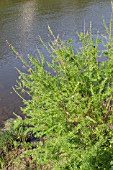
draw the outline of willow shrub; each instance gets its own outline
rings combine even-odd
[[[36,136],[42,136],[43,141],[37,142],[37,147],[32,150],[28,150],[23,154],[31,154],[37,165],[37,169],[43,168],[44,169],[66,169],[73,170],[79,169],[83,170],[104,169],[113,169],[113,104],[112,106],[113,98],[113,53],[112,24],[112,19],[109,28],[104,24],[107,34],[102,36],[99,33],[95,39],[92,34],[92,29],[90,25],[90,32],[78,34],[80,42],[80,47],[74,51],[74,46],[71,39],[67,41],[62,41],[59,37],[55,37],[49,27],[49,29],[53,39],[50,44],[46,46],[41,39],[43,44],[49,53],[49,54],[52,59],[51,63],[46,62],[43,54],[39,50],[40,59],[28,55],[29,62],[26,61],[15,51],[18,56],[26,67],[26,72],[22,72],[19,70],[18,84],[15,88],[17,92],[20,90],[32,97],[29,100],[23,99],[25,106],[22,110],[27,117],[22,121],[30,127],[25,130],[31,132]],[[45,65],[51,68],[54,74],[45,69]],[[101,61],[102,57],[106,57],[106,60]]]

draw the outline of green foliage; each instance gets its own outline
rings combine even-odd
[[[12,149],[13,145],[13,139],[10,132],[6,130],[4,131],[0,131],[0,169],[3,168],[4,162],[4,156],[8,151]]]
[[[26,150],[23,155],[31,155],[32,159],[36,161],[37,169],[52,169],[56,170],[60,169],[67,170],[74,170],[78,169],[83,170],[92,170],[101,169],[108,170],[113,169],[113,95],[113,40],[111,35],[112,27],[112,18],[111,20],[109,29],[104,23],[107,33],[107,35],[101,36],[99,33],[95,39],[92,34],[92,26],[90,26],[90,31],[86,33],[79,33],[78,35],[81,44],[76,53],[74,51],[74,46],[72,40],[62,41],[59,37],[55,37],[53,33],[49,28],[51,34],[54,40],[47,46],[43,43],[50,55],[52,59],[51,63],[46,62],[43,54],[39,50],[40,59],[28,55],[29,60],[28,64],[18,53],[18,56],[26,67],[26,71],[25,73],[18,70],[19,74],[20,74],[17,82],[19,84],[15,87],[15,91],[21,90],[24,93],[28,94],[32,99],[27,100],[23,99],[22,94],[18,94],[23,100],[25,107],[21,109],[25,115],[26,113],[26,118],[19,123],[19,117],[14,124],[18,130],[16,132],[20,132],[21,140],[25,142],[25,137],[28,132],[32,132],[36,136],[40,137],[39,142],[36,142],[36,147],[32,150]],[[44,69],[46,64],[53,70],[54,74],[53,74]],[[99,62],[103,56],[106,57],[106,60]],[[103,45],[103,50],[99,47]],[[20,126],[21,122],[23,126]]]
[[[10,169],[15,169],[24,170],[30,168],[32,169],[33,167],[35,170],[35,164],[32,160],[31,157],[27,156],[25,157],[21,157],[22,153],[26,152],[24,151],[26,150],[35,148],[35,146],[29,143],[27,143],[33,135],[32,132],[28,132],[28,125],[24,123],[20,117],[18,116],[16,120],[13,119],[9,119],[5,124],[5,128],[0,131],[0,168],[1,170]]]
[[[93,38],[91,25],[89,33],[82,33],[78,34],[80,40],[82,44],[75,54],[72,40],[62,41],[59,37],[55,38],[51,30],[50,32],[54,39],[49,45],[49,48],[42,42],[49,52],[52,59],[52,63],[47,63],[44,58],[43,54],[39,52],[41,61],[29,55],[30,64],[22,61],[26,66],[28,73],[19,72],[20,76],[16,90],[22,90],[33,98],[29,100],[24,100],[26,107],[22,109],[23,113],[30,117],[24,120],[24,123],[32,125],[29,130],[35,133],[36,136],[40,136],[47,135],[43,139],[43,143],[39,142],[37,147],[30,153],[35,160],[37,160],[37,166],[43,166],[43,168],[56,169],[79,169],[83,170],[92,169],[108,169],[113,168],[113,137],[112,133],[113,113],[112,109],[113,87],[113,41],[110,32],[105,24],[107,32],[110,36],[106,36],[107,42],[103,40],[101,36],[97,36],[96,39]],[[54,72],[56,76],[44,69],[46,63]],[[107,59],[101,62],[98,60],[105,55]],[[104,47],[104,51],[99,48],[100,45]]]

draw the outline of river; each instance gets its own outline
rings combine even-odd
[[[76,31],[83,31],[84,27],[84,20],[87,30],[91,21],[92,21],[93,27],[93,34],[97,35],[96,34],[97,30],[101,30],[101,32],[105,32],[104,31],[102,20],[103,15],[108,25],[111,13],[111,0],[0,0],[0,126],[2,126],[3,122],[9,118],[13,116],[13,111],[17,114],[21,114],[19,107],[23,105],[21,100],[13,90],[12,87],[16,84],[16,80],[18,76],[16,69],[16,67],[20,69],[24,69],[19,60],[15,56],[12,51],[9,47],[5,40],[8,40],[12,44],[23,57],[26,58],[28,53],[34,56],[37,56],[37,48],[43,50],[42,44],[40,43],[39,34],[46,43],[50,41],[49,37],[48,26],[49,25],[53,31],[55,35],[59,34],[63,39],[74,38],[75,47],[77,44]],[[48,61],[50,59],[48,55],[44,55]]]

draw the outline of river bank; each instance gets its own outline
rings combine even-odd
[[[66,40],[62,40],[58,35],[56,38],[49,26],[48,28],[52,41],[47,45],[41,40],[42,44],[46,49],[52,59],[51,63],[47,62],[42,52],[40,50],[38,58],[28,55],[28,59],[26,60],[16,51],[12,45],[9,46],[14,52],[17,57],[23,64],[26,71],[17,70],[19,75],[17,85],[14,87],[16,92],[21,98],[26,106],[22,108],[22,113],[26,115],[25,119],[23,119],[17,115],[17,119],[8,121],[4,130],[0,131],[0,169],[17,169],[21,170],[30,169],[38,169],[42,170],[46,169],[55,170],[61,169],[66,170],[78,169],[89,170],[100,169],[111,170],[113,167],[112,159],[113,161],[113,107],[112,103],[113,97],[113,39],[112,35],[113,25],[113,17],[111,14],[110,24],[107,26],[104,20],[105,35],[98,33],[96,39],[92,32],[92,27],[91,23],[88,31],[81,32],[77,34],[81,45],[75,53],[74,48],[74,44],[72,39]],[[54,71],[55,75],[45,69],[45,64]],[[27,94],[32,97],[27,100],[22,97],[23,93]],[[101,61],[103,55],[106,59]],[[104,47],[104,49],[100,49],[100,45]]]

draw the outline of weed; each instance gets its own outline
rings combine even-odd
[[[20,90],[31,96],[32,99],[26,100],[19,94],[23,101],[26,107],[22,108],[23,113],[26,114],[26,118],[20,121],[26,125],[31,125],[23,130],[23,126],[20,126],[18,118],[14,125],[18,127],[18,131],[25,137],[27,132],[32,132],[35,138],[39,137],[43,140],[38,141],[35,148],[31,150],[27,150],[22,154],[25,156],[29,154],[36,163],[37,169],[60,169],[77,170],[75,169],[88,170],[103,169],[107,170],[113,168],[113,53],[112,24],[112,18],[109,27],[104,23],[107,34],[100,36],[100,34],[94,39],[92,32],[92,28],[91,24],[89,33],[82,32],[78,34],[80,42],[83,44],[78,48],[76,54],[74,51],[74,46],[72,40],[62,41],[59,37],[55,38],[53,32],[49,29],[54,40],[47,46],[43,43],[52,58],[52,64],[45,61],[43,53],[39,52],[40,60],[28,54],[29,62],[27,63],[16,51],[16,53],[26,67],[26,71],[25,73],[18,70],[19,74],[18,81],[17,80],[18,85],[14,87],[16,91]],[[45,70],[45,63],[54,71],[55,75]],[[104,55],[106,60],[99,62]],[[98,48],[101,44],[104,48],[102,49]],[[26,142],[24,138],[21,138],[22,142]],[[104,36],[105,40],[102,40]]]

